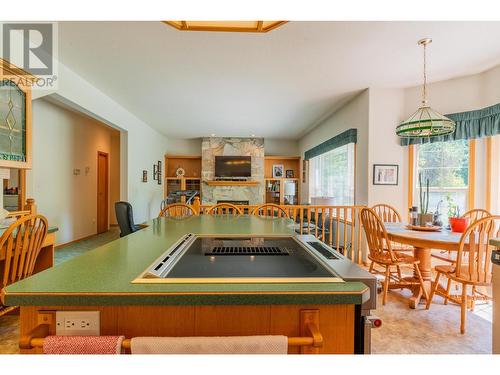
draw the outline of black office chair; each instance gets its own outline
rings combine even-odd
[[[134,224],[132,207],[130,203],[121,201],[115,203],[115,210],[116,216],[121,232],[119,237],[123,237],[127,235],[135,232],[139,230],[140,228]]]

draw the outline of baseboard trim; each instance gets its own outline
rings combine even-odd
[[[70,241],[66,243],[60,244],[55,246],[55,250],[59,250],[63,248],[73,244],[81,241],[86,240],[97,235],[99,233],[95,233],[75,240]]]

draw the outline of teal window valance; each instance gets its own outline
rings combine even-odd
[[[305,152],[305,160],[308,160],[312,158],[347,144],[352,143],[357,143],[357,129],[352,128],[346,131],[316,146]]]
[[[452,114],[447,114],[446,116],[456,122],[456,130],[451,134],[443,136],[428,138],[401,138],[401,145],[405,146],[413,144],[431,143],[436,142],[450,141],[466,139],[472,139],[492,136],[500,134],[500,103],[495,105],[478,110],[471,111]]]

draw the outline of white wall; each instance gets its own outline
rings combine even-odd
[[[495,104],[500,103],[500,65],[481,74],[480,77],[482,84],[481,96],[482,98],[483,107],[490,106]]]
[[[178,139],[168,138],[166,141],[166,147],[167,153],[172,155],[193,156],[201,156],[202,142],[202,138],[186,139]]]
[[[408,178],[408,148],[400,146],[395,131],[396,125],[413,113],[421,103],[421,86],[403,89],[370,88],[343,106],[305,136],[298,142],[300,153],[303,157],[305,151],[338,134],[345,130],[353,127],[358,129],[357,164],[357,203],[372,205],[383,202],[392,203],[404,216],[407,210]],[[478,74],[430,84],[428,85],[429,103],[435,109],[444,114],[480,109],[500,102],[500,65],[492,69]],[[476,140],[476,186],[475,207],[484,207],[485,165],[486,160],[484,140]],[[399,164],[399,186],[372,185],[373,164]],[[303,188],[303,201],[307,199],[307,184]]]
[[[50,100],[96,119],[120,131],[120,199],[129,201],[134,209],[134,218],[136,222],[142,222],[156,216],[163,196],[163,185],[159,185],[149,177],[147,184],[141,181],[143,170],[147,170],[152,177],[152,164],[159,160],[163,160],[166,153],[174,154],[201,155],[201,139],[191,139],[185,140],[169,139],[138,118],[90,83],[63,64],[59,63],[58,91],[50,96]],[[294,155],[297,150],[295,142],[286,142],[286,145],[271,141],[271,151],[273,155],[294,147]]]
[[[366,204],[368,201],[368,137],[369,115],[369,91],[365,90],[350,101],[313,129],[301,139],[299,141],[299,149],[301,157],[304,157],[304,152],[329,139],[351,128],[357,128],[358,132],[357,154],[356,177],[356,204]],[[307,203],[308,188],[307,184],[303,184],[302,191],[302,201]]]
[[[428,85],[429,99],[429,103],[436,111],[446,114],[475,110],[490,106],[495,104],[500,103],[500,65],[482,73],[434,83]],[[484,140],[480,139],[476,141],[476,168],[475,207],[485,207],[485,184],[487,183],[485,173],[486,153]],[[408,117],[415,110],[419,104],[421,99],[421,87],[408,88],[404,92],[404,118]]]
[[[439,112],[446,114],[480,109],[500,102],[500,65],[482,73],[434,83],[428,84],[428,99],[431,106]],[[421,101],[421,86],[409,88],[404,91],[405,99],[404,111],[406,116],[408,116],[417,109]]]
[[[178,139],[168,138],[166,142],[166,147],[168,154],[177,155],[201,155],[202,138],[186,139]],[[266,138],[264,142],[265,152],[265,156],[296,156],[300,154],[300,151],[298,145],[298,141],[290,140],[272,139]]]
[[[400,121],[404,106],[404,93],[402,89],[371,89],[369,91],[369,99],[368,164],[368,205],[372,206],[379,203],[388,203],[394,206],[399,212],[403,214],[407,211],[408,171],[408,155],[407,148],[401,147],[399,138],[395,133],[395,128]],[[397,186],[389,185],[373,185],[373,164],[397,164],[399,167],[399,179]]]
[[[300,154],[299,144],[298,141],[266,138],[264,141],[265,156],[299,156]]]
[[[97,152],[102,151],[110,154],[110,168],[119,164],[119,155],[114,154],[119,150],[111,142],[118,132],[94,120],[60,107],[44,99],[33,100],[33,169],[27,172],[27,197],[35,198],[39,212],[47,217],[50,225],[60,227],[56,237],[58,245],[95,234],[97,230],[96,220],[97,210]],[[110,197],[114,197],[120,186],[116,179],[110,179]],[[73,174],[74,169],[80,169],[80,175]],[[110,210],[110,218],[114,217],[113,211]],[[119,177],[115,171],[113,176]]]
[[[168,147],[167,138],[131,113],[104,93],[67,67],[59,63],[58,93],[51,95],[51,99],[68,106],[73,109],[86,114],[121,131],[121,156],[120,163],[121,199],[130,201],[134,210],[134,220],[139,223],[157,216],[161,201],[163,197],[163,185],[159,185],[150,177],[147,183],[142,182],[142,170],[148,170],[151,177],[152,173],[153,163],[163,159]],[[129,76],[122,79],[131,79]]]

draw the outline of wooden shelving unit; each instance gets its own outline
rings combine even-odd
[[[265,183],[265,203],[272,203],[281,205],[288,204],[292,204],[285,196],[285,183],[295,183],[295,194],[293,197],[293,204],[300,204],[300,189],[301,157],[279,156],[266,156],[265,159],[264,169]],[[283,169],[284,177],[273,177],[273,165],[283,165]],[[293,177],[287,178],[286,173],[287,169],[293,171]]]
[[[201,156],[191,156],[169,155],[165,155],[165,178],[164,197],[166,198],[170,192],[178,190],[199,190],[201,196]],[[176,172],[178,168],[183,168],[186,174],[182,177],[177,177]]]
[[[201,156],[190,156],[168,155],[168,153],[165,157],[165,177],[176,177],[176,170],[179,168],[183,168],[185,171],[185,178],[201,178]]]
[[[267,203],[273,203],[282,205],[290,203],[285,196],[285,183],[295,183],[295,194],[293,200],[293,204],[300,204],[300,194],[301,158],[290,156],[266,156],[264,164],[265,194],[264,201]],[[171,191],[180,190],[199,190],[201,193],[201,156],[165,155],[165,179],[164,196],[166,197]],[[259,181],[205,181],[209,186],[255,186],[259,184]],[[283,165],[284,177],[273,177],[273,165]],[[178,168],[182,168],[186,171],[184,177],[176,177],[176,171]],[[286,174],[287,169],[293,171],[293,177],[287,179]]]

